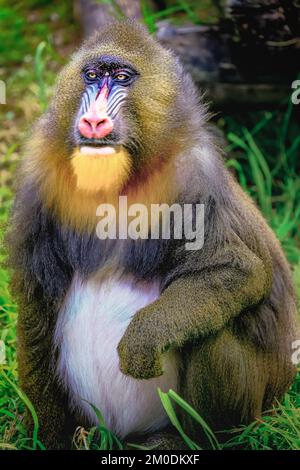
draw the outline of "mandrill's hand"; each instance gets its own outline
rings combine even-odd
[[[123,373],[131,376],[137,379],[148,379],[157,377],[163,374],[162,361],[162,354],[158,344],[155,329],[153,330],[151,323],[147,319],[148,315],[143,315],[148,311],[145,308],[136,314],[127,328],[118,346],[118,352],[120,360],[120,368]]]

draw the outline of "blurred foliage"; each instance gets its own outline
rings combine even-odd
[[[217,22],[219,18],[219,11],[218,4],[221,2],[213,2],[209,0],[200,2],[196,0],[186,1],[188,0],[166,1],[166,8],[156,11],[148,0],[141,0],[142,12],[144,21],[147,26],[149,31],[153,34],[157,29],[157,22],[160,21],[167,20],[171,23],[176,24],[181,24],[184,20],[194,24],[213,24]]]
[[[299,155],[300,149],[299,122],[296,114],[298,111],[290,101],[286,111],[269,111],[250,113],[246,113],[242,116],[227,116],[221,119],[219,123],[225,132],[229,143],[227,150],[229,156],[226,163],[228,167],[233,169],[237,176],[242,187],[256,200],[269,224],[275,232],[283,247],[290,262],[297,265],[300,260],[300,180],[299,176],[300,164]]]
[[[68,0],[63,2],[39,1],[19,1],[11,2],[4,0],[0,0],[0,67],[23,62],[29,61],[33,54],[38,44],[42,39],[52,44],[52,23],[58,22],[61,17],[70,24],[73,21],[72,16],[72,1]]]

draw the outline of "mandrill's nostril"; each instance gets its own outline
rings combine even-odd
[[[86,126],[90,128],[90,130],[94,130],[93,129],[92,125],[88,119],[84,118],[83,118],[79,125],[80,126]]]
[[[96,129],[100,126],[106,122],[106,119],[96,120],[84,118],[83,119],[84,124],[88,126],[91,130],[95,130]]]
[[[104,124],[109,121],[108,120],[108,119],[101,119],[103,120],[99,120],[96,124],[95,122],[96,129],[103,124]]]
[[[113,127],[113,123],[111,119],[107,116],[100,116],[96,114],[89,114],[87,113],[81,117],[79,123],[79,130],[81,134],[85,137],[90,138],[102,138],[112,132]]]

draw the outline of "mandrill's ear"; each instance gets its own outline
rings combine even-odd
[[[103,192],[114,193],[119,192],[126,183],[130,173],[131,160],[127,151],[121,147],[113,153],[99,153],[91,148],[88,153],[84,153],[84,148],[75,150],[72,155],[71,162],[72,167],[76,180],[77,189],[92,192],[105,191]]]

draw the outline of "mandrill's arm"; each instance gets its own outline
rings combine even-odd
[[[190,340],[207,336],[215,333],[226,325],[230,319],[238,316],[243,309],[258,304],[269,292],[272,281],[272,274],[269,266],[244,245],[237,237],[231,246],[223,247],[223,252],[203,269],[188,275],[181,276],[167,287],[158,300],[141,310],[134,316],[123,337],[119,344],[120,368],[124,373],[140,379],[159,376],[163,373],[162,364],[162,353],[171,348],[176,348],[180,347]]]

